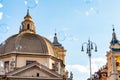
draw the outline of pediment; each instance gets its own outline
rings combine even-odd
[[[56,72],[55,71],[51,71],[50,69],[43,65],[39,63],[35,62],[33,63],[28,65],[14,71],[7,74],[7,76],[14,77],[19,77],[23,78],[21,77],[26,78],[24,77],[31,78],[43,78],[47,79],[48,77],[48,79],[52,78],[50,79],[57,78],[55,79],[60,78],[62,78],[62,76]]]

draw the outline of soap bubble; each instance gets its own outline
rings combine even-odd
[[[4,0],[0,0],[0,4],[2,1]]]
[[[89,4],[90,3],[94,1],[92,0],[85,0],[85,3]]]
[[[58,31],[55,29],[50,29],[49,34],[49,39],[53,40],[53,39],[55,35],[56,32],[57,34],[58,41],[64,41],[66,38],[66,33],[62,30]],[[53,32],[54,30],[54,34]]]
[[[4,62],[0,60],[0,68],[3,67],[4,67]]]
[[[25,5],[28,6],[26,7],[31,9],[34,8],[38,5],[38,0],[25,0]]]
[[[0,24],[0,33],[7,33],[9,28],[7,24]]]
[[[63,41],[66,39],[66,33],[65,35],[64,31],[61,31],[57,33],[58,39],[58,40]]]
[[[1,12],[0,12],[0,19],[1,21],[3,17],[3,13]]]
[[[74,36],[72,35],[68,35],[67,37],[69,41],[74,41]]]
[[[4,62],[0,60],[0,75],[5,75],[4,64]]]
[[[88,9],[85,13],[86,16],[97,14],[99,13],[99,11],[92,7]]]
[[[5,41],[1,43],[0,46],[1,47],[2,47],[7,43]]]
[[[19,45],[16,46],[16,50],[21,49],[22,49],[22,45],[17,44]]]
[[[73,35],[69,34],[66,35],[68,36],[66,36],[68,41],[79,41],[79,38]]]

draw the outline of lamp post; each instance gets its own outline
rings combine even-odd
[[[89,60],[90,72],[90,80],[92,80],[91,73],[92,75],[91,62],[91,57],[92,53],[91,55],[92,50],[96,50],[94,51],[97,52],[97,45],[93,42],[89,40],[87,41],[89,42],[86,42],[82,43],[82,47],[81,51],[84,51],[84,45],[86,45],[86,53],[88,54]],[[94,49],[93,47],[94,45]]]

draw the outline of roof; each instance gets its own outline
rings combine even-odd
[[[5,41],[5,42],[0,45],[0,53],[2,54],[12,52],[12,51],[25,52],[37,53],[48,54],[50,51],[51,53],[54,52],[54,48],[51,42],[45,38],[37,34],[29,33],[23,32],[25,33],[20,33],[12,36],[10,37],[6,40]]]
[[[15,70],[6,74],[7,75],[7,77],[11,77],[11,78],[35,78],[35,79],[48,79],[51,80],[51,79],[54,79],[57,80],[57,79],[59,80],[62,79],[62,75],[58,74],[57,72],[51,70],[45,66],[37,62],[35,62],[26,66],[24,66],[16,70]],[[21,75],[22,74],[24,74],[28,70],[28,71],[31,70],[36,67],[38,71],[40,71],[41,73],[44,72],[45,73],[44,76],[42,75],[38,77],[35,76],[26,76],[27,74],[26,75]],[[34,72],[33,72],[34,75]],[[42,72],[41,72],[42,71]],[[29,74],[30,75],[30,74]],[[32,75],[32,74],[31,75]],[[49,77],[49,78],[48,78]]]

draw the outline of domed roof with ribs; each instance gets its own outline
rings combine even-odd
[[[22,34],[17,34],[12,36],[5,41],[5,42],[0,45],[0,53],[5,54],[3,53],[8,53],[13,51],[26,52],[34,53],[47,54],[49,53],[49,49],[47,49],[51,47],[52,52],[54,52],[53,48],[54,50],[52,43],[50,41],[43,37],[37,34],[27,33],[20,33]]]

